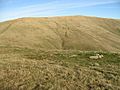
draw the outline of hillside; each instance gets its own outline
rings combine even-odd
[[[73,50],[92,51],[120,51],[120,20],[114,19],[98,18],[94,17],[80,16],[63,16],[65,17],[60,17],[32,18],[22,18],[14,20],[4,22],[0,23],[0,45],[3,46],[11,46],[33,48],[35,48],[51,50],[57,49],[62,50]]]
[[[3,22],[0,23],[0,90],[120,90],[120,20],[114,19],[99,18],[95,17],[77,16],[66,16],[67,17],[32,18],[22,18],[14,20]]]

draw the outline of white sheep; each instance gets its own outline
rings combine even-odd
[[[96,59],[103,58],[103,55],[97,54],[95,56],[91,56],[88,58],[92,59]]]
[[[91,56],[88,58],[93,59],[98,59],[100,57],[98,56]]]

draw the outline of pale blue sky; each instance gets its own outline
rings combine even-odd
[[[4,21],[17,18],[26,17],[38,17],[55,16],[64,16],[77,15],[94,16],[100,17],[115,18],[119,18],[120,20],[120,0],[0,0],[0,21]]]

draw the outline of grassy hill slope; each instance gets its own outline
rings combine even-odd
[[[22,18],[14,20],[3,22],[0,23],[0,90],[120,90],[120,20],[112,19],[101,18],[81,16],[67,16],[65,17],[61,17],[39,18]],[[99,54],[103,55],[103,58],[94,59],[88,58],[91,56],[97,55]]]
[[[24,47],[32,48],[47,49],[54,50],[52,49],[66,50],[73,49],[71,50],[76,50],[90,51],[88,50],[97,51],[120,51],[120,20],[114,19],[98,18],[94,17],[78,16],[65,16],[67,17],[63,17],[37,18],[22,18],[5,22],[0,23],[0,45],[2,46],[4,45]]]

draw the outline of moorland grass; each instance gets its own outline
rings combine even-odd
[[[61,50],[49,51],[37,50],[33,49],[23,48],[15,47],[17,48],[9,47],[10,48],[5,47],[1,47],[0,50],[1,51],[0,56],[0,89],[3,90],[68,90],[119,90],[120,88],[120,54],[116,53],[100,52],[86,52],[67,50],[59,51]],[[100,59],[94,60],[89,58],[89,56],[97,54],[97,53],[102,54],[104,57]]]

